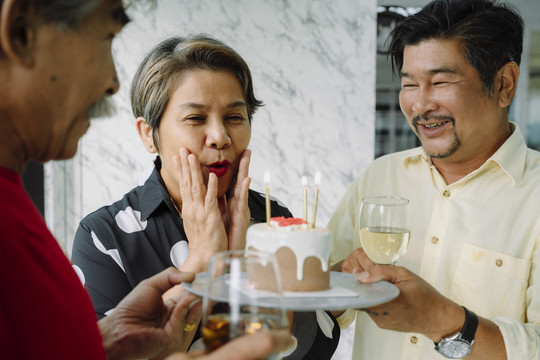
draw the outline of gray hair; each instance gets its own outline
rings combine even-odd
[[[72,28],[83,18],[98,6],[103,0],[32,0],[37,10],[45,19],[45,20],[56,24],[62,28]],[[0,0],[0,4],[1,6],[2,0]]]
[[[103,0],[31,0],[37,11],[49,22],[54,23],[60,27],[66,29],[75,27],[78,23],[81,20],[99,5]],[[147,6],[150,10],[154,8],[156,4],[156,0],[122,0],[123,4],[126,8],[130,6],[138,7],[138,5],[143,6]],[[2,5],[3,0],[0,0],[0,9]]]
[[[253,115],[259,107],[263,105],[261,101],[255,98],[250,70],[248,66],[238,53],[223,43],[206,35],[194,35],[187,37],[174,37],[166,39],[154,47],[145,57],[138,69],[133,79],[131,89],[131,102],[134,118],[143,117],[151,127],[154,144],[159,152],[158,130],[162,115],[169,100],[176,86],[180,74],[186,71],[195,70],[227,71],[234,75],[241,85],[247,109],[248,118],[250,123]]]

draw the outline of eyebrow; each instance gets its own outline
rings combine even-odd
[[[204,110],[208,107],[202,104],[191,102],[187,102],[189,103],[184,103],[179,105],[179,107],[190,107]],[[232,109],[230,108],[243,107],[247,107],[246,103],[243,101],[237,101],[227,105],[227,108]]]
[[[111,18],[122,26],[124,26],[131,21],[130,17],[127,14],[124,8],[122,7],[117,7],[111,11]]]
[[[442,67],[436,68],[428,71],[429,74],[433,75],[441,73],[453,74],[457,74],[457,70],[453,68],[444,66]],[[410,74],[406,72],[400,71],[400,76],[401,78],[405,77],[408,78],[412,78]]]

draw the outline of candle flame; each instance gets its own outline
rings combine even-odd
[[[302,182],[302,184],[304,187],[307,186],[307,180],[306,176],[302,176],[301,180]]]
[[[315,175],[315,177],[314,182],[316,186],[319,186],[321,182],[321,174],[318,170]]]
[[[269,185],[271,178],[269,171],[266,171],[264,175],[264,181],[266,185]]]

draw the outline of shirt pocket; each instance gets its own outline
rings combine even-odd
[[[531,261],[526,260],[476,246],[465,242],[458,264],[455,278],[452,287],[452,299],[485,317],[508,316],[523,321],[525,317],[526,305],[526,294],[531,266]]]

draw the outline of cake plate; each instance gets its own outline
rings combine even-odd
[[[371,284],[360,284],[352,274],[337,272],[330,272],[330,290],[315,292],[285,292],[283,298],[283,305],[287,310],[304,311],[327,310],[343,310],[351,308],[365,308],[391,301],[399,295],[399,289],[394,285],[385,281],[381,281]],[[251,289],[247,285],[246,275],[243,274],[242,288],[238,289],[242,303],[265,307],[276,307],[279,300],[268,292]],[[191,283],[182,283],[183,287],[189,292],[202,297],[205,291],[208,274],[204,272],[196,274],[195,280]],[[219,287],[224,290],[212,299],[224,302],[228,301],[226,291],[229,286],[229,279],[225,276],[220,279]]]

